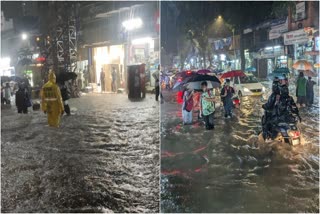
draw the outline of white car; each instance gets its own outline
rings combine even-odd
[[[234,88],[236,93],[241,97],[242,96],[261,96],[265,91],[265,87],[256,79],[254,75],[250,74],[246,74],[246,76],[242,77],[234,77],[230,79],[231,81],[231,86],[232,84]]]

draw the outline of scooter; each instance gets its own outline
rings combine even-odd
[[[287,143],[293,146],[301,144],[301,133],[297,125],[298,121],[301,120],[300,116],[292,113],[289,116],[286,120],[282,120],[271,125],[271,131],[264,129],[262,134],[265,141],[267,137],[273,139],[271,140],[276,140],[283,143]],[[262,127],[266,127],[266,116],[267,112],[265,110],[265,113],[262,117],[261,121],[262,123]]]

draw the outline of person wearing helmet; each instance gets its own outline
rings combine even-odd
[[[64,111],[64,108],[62,100],[61,93],[59,87],[56,83],[56,77],[55,75],[51,70],[48,76],[48,82],[43,86],[42,91],[42,97],[41,95],[42,101],[42,111],[47,114],[48,122],[49,126],[55,127],[59,127],[60,123],[60,118]]]
[[[275,113],[275,106],[279,103],[280,99],[280,83],[278,79],[279,78],[275,78],[272,85],[272,92],[268,99],[267,103],[263,104],[262,107],[265,111],[265,113],[263,117],[262,122],[263,135],[264,139],[268,138],[269,136],[270,138],[269,133],[271,133],[272,127],[272,118],[274,117]]]
[[[281,88],[281,93],[279,105],[277,113],[278,113],[278,118],[283,122],[288,122],[292,116],[292,114],[297,115],[300,120],[301,120],[300,116],[299,115],[299,111],[297,106],[293,99],[289,94],[289,90],[287,86],[285,85],[284,84]]]

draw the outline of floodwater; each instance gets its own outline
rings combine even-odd
[[[17,115],[14,109],[2,109],[1,126],[1,212],[136,212],[159,212],[159,104],[150,96],[140,102],[130,102],[124,94],[88,94],[77,99],[70,100],[72,116],[63,116],[61,128],[57,129],[48,127],[46,123],[46,116],[38,111],[32,112],[27,115]]]
[[[175,102],[174,94],[170,92],[163,92],[166,101],[161,107],[161,212],[168,212],[311,212],[319,212],[319,105],[317,104],[310,108],[302,109],[300,113],[302,118],[301,128],[305,144],[293,147],[289,145],[276,142],[265,143],[259,140],[259,134],[261,130],[260,120],[262,115],[261,106],[264,102],[258,97],[243,97],[240,110],[235,110],[235,117],[231,119],[223,119],[223,109],[217,109],[215,116],[215,130],[206,131],[202,123],[197,121],[196,114],[194,118],[195,123],[191,126],[183,126],[181,119],[181,106]],[[315,97],[319,97],[317,92]],[[314,101],[318,103],[318,98]]]

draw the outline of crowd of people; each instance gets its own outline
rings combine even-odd
[[[70,98],[70,91],[64,82],[59,82],[59,84],[56,83],[56,77],[52,71],[49,74],[49,81],[42,87],[41,94],[41,100],[42,98],[41,106],[44,113],[48,115],[48,125],[55,127],[59,127],[60,121],[60,117],[65,112],[67,116],[71,115],[70,107],[69,106],[68,101]],[[15,103],[17,110],[18,114],[28,114],[28,107],[34,107],[31,98],[31,93],[30,89],[27,84],[23,81],[16,83],[18,90],[12,89],[9,83],[6,83],[5,87],[2,88],[1,93],[1,101],[2,105],[6,105],[11,106],[11,101],[14,94],[15,96]]]
[[[289,95],[289,79],[284,74],[284,78],[275,77],[273,81],[272,92],[267,102],[263,107],[267,112],[265,120],[266,120],[265,125],[263,128],[267,134],[271,126],[277,121],[282,120],[286,120],[290,114],[297,114],[300,118],[298,108],[312,105],[314,101],[314,86],[316,83],[311,77],[305,78],[303,72],[300,73],[296,83],[296,89],[297,105],[292,96]],[[214,121],[215,103],[217,98],[214,90],[207,88],[207,83],[205,80],[201,85],[202,90],[199,101],[200,107],[199,117],[204,119],[205,127],[208,130],[214,129]],[[185,88],[182,95],[182,117],[184,125],[192,124],[193,117],[194,101],[195,90],[189,88]],[[220,96],[224,109],[224,116],[226,119],[231,118],[234,106],[233,100],[235,96],[235,90],[230,84],[230,80],[226,78],[224,86],[220,89]]]
[[[209,89],[207,81],[203,81],[201,84],[202,91],[201,93],[199,102],[200,106],[199,117],[202,118],[205,124],[205,128],[208,130],[214,129],[214,124],[215,102],[217,101],[216,94],[214,89]],[[182,112],[183,124],[186,125],[192,124],[193,113],[194,103],[194,98],[195,90],[186,87],[182,95],[183,104],[182,105]],[[220,94],[221,100],[223,104],[224,108],[224,117],[227,119],[232,117],[233,99],[235,92],[234,88],[230,85],[230,81],[231,80],[227,79],[224,86],[222,88]]]

